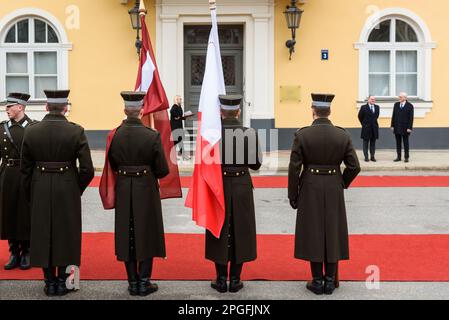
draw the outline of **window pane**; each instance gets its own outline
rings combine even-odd
[[[53,28],[49,25],[48,26],[48,41],[46,42],[51,43],[58,43],[59,41],[57,36]]]
[[[36,52],[34,53],[35,61],[34,59],[35,69],[35,73],[38,74],[57,74],[57,59],[56,52]]]
[[[401,20],[396,20],[396,42],[418,42],[418,40],[417,36],[415,32],[411,26],[405,22]]]
[[[370,75],[369,78],[369,89],[370,95],[379,96],[390,96],[390,76],[388,75]]]
[[[6,79],[6,94],[8,94],[12,92],[16,92],[29,93],[29,79],[27,76],[23,77],[17,77],[7,76]]]
[[[21,43],[28,43],[29,41],[29,24],[28,19],[26,20],[24,20],[17,23],[18,31],[18,42]]]
[[[222,45],[240,45],[243,41],[243,26],[237,25],[238,26],[230,25],[220,25],[218,30],[220,43]],[[185,38],[186,44],[194,45],[197,44],[207,44],[209,38],[211,27],[210,25],[205,25],[201,26],[185,26]]]
[[[5,40],[6,43],[15,43],[16,41],[16,25],[14,25],[14,26],[10,28],[6,37]]]
[[[397,51],[396,54],[396,66],[397,72],[417,72],[417,51]]]
[[[42,21],[36,19],[35,22],[35,42],[38,43],[45,43],[46,41],[46,23]]]
[[[396,75],[396,93],[398,96],[400,92],[406,92],[408,95],[413,96],[417,96],[417,75],[415,74],[404,74],[402,75]]]
[[[194,86],[201,86],[202,84],[203,79],[205,70],[206,59],[206,55],[192,55],[191,58],[191,85]]]
[[[390,32],[391,20],[387,20],[387,21],[382,22],[377,26],[373,29],[369,37],[368,42],[390,42]]]
[[[390,52],[388,51],[370,51],[369,54],[369,71],[370,73],[375,72],[390,72]]]
[[[6,58],[6,63],[7,73],[25,73],[25,75],[28,71],[27,66],[27,54],[25,53],[7,53]]]
[[[57,88],[57,77],[35,77],[35,98],[39,99],[40,98],[45,98],[44,90],[56,90]]]
[[[223,73],[226,87],[227,86],[235,86],[236,84],[236,57],[234,56],[228,56],[224,55],[222,57]]]

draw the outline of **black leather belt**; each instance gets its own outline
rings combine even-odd
[[[307,165],[305,170],[310,173],[314,175],[334,175],[341,174],[340,170],[340,166],[330,165]]]
[[[20,161],[22,160],[18,159],[3,159],[2,162],[6,164],[7,167],[13,167],[20,166]]]
[[[235,167],[237,168],[231,167],[222,167],[222,172],[224,177],[241,177],[246,175],[250,173],[249,172],[248,168],[241,168]]]
[[[118,169],[118,175],[120,176],[133,177],[140,177],[150,175],[148,174],[152,171],[151,170],[150,166],[120,166]]]
[[[72,163],[70,162],[36,162],[37,168],[37,169],[43,173],[61,173],[61,174],[66,172],[72,167]]]

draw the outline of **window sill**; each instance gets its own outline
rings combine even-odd
[[[409,99],[408,101],[414,105],[414,118],[425,118],[426,114],[432,110],[433,105],[433,101],[427,101],[419,99]],[[393,98],[389,99],[388,97],[383,99],[377,99],[376,104],[380,106],[380,118],[391,118],[393,110],[394,105],[398,100]],[[368,101],[357,101],[357,110],[360,110],[361,106],[365,105]]]

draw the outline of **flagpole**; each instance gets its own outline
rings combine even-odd
[[[140,18],[145,18],[146,16],[147,11],[144,2],[144,0],[140,0],[139,8],[139,12]],[[155,125],[154,116],[151,112],[148,116],[148,126],[153,129],[155,129]],[[140,54],[140,63],[142,63],[142,57]]]

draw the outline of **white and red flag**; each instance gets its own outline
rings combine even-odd
[[[216,12],[215,7],[211,11],[212,25],[208,45],[205,71],[200,98],[198,118],[198,133],[196,147],[195,165],[192,182],[186,200],[186,206],[192,208],[192,217],[197,225],[204,227],[212,233],[215,237],[219,238],[224,223],[225,215],[225,207],[220,153],[219,146],[221,138],[221,123],[219,95],[225,94],[225,87],[220,50]]]

